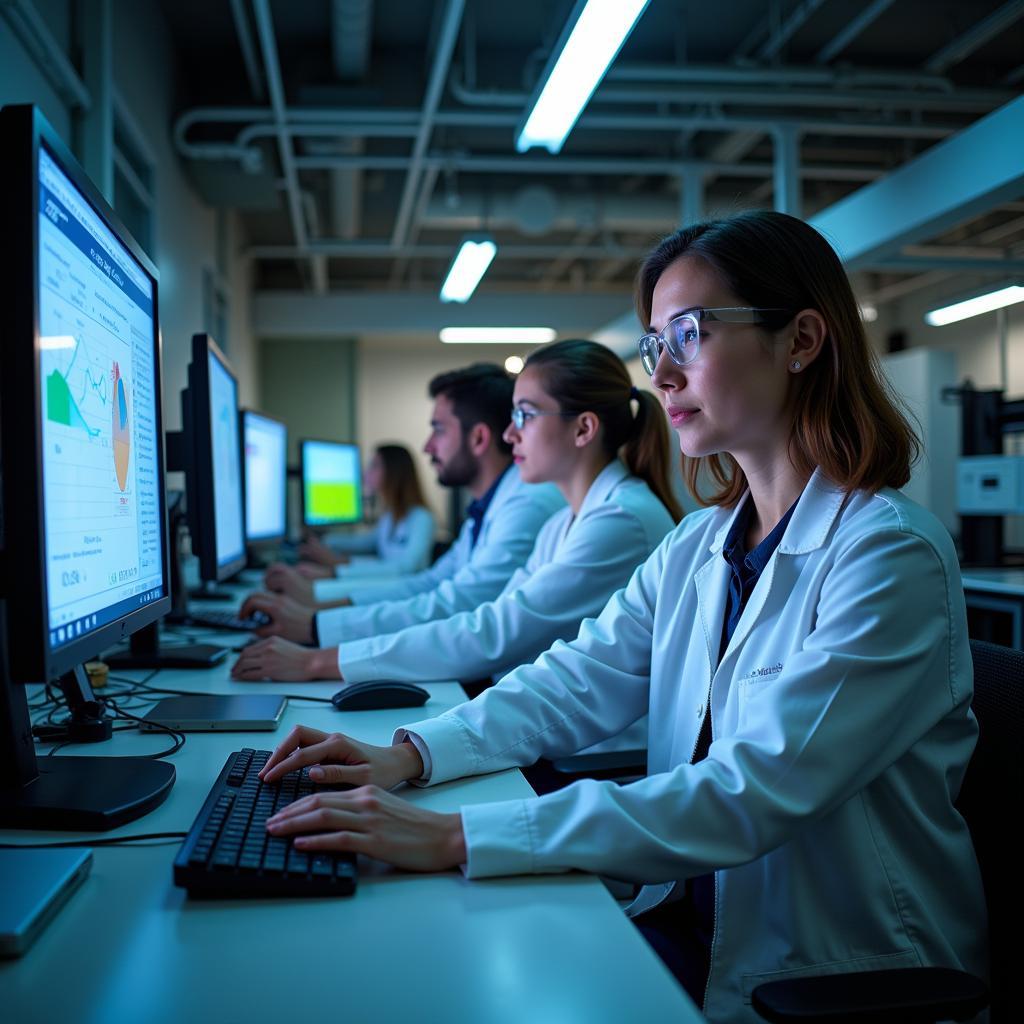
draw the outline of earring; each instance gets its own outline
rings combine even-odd
[[[791,369],[794,371],[799,371],[802,366],[801,362],[798,360],[793,360],[791,364]]]

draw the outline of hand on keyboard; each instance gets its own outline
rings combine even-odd
[[[467,855],[460,813],[443,814],[422,809],[378,787],[369,786],[346,792],[322,792],[301,798],[277,811],[266,823],[271,840],[293,837],[293,848],[304,853],[363,853],[403,868],[419,871],[441,871],[465,863]]]
[[[304,726],[296,726],[275,750],[260,773],[260,779],[271,783],[300,768],[310,767],[309,778],[318,783],[344,783],[358,786],[372,784],[388,789],[401,782],[421,777],[424,763],[411,742],[382,747],[368,744],[337,733],[329,734]]]
[[[296,643],[313,643],[313,609],[303,605],[285,595],[254,592],[244,601],[239,612],[240,617],[251,617],[259,614],[270,620],[257,631],[262,636],[281,636]]]

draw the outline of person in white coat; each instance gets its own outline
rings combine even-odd
[[[567,504],[544,525],[526,565],[515,572],[499,596],[473,609],[392,632],[355,639],[346,638],[343,623],[333,623],[329,612],[318,616],[320,650],[312,650],[278,637],[246,647],[233,669],[234,678],[290,680],[330,679],[356,682],[376,678],[411,680],[498,678],[516,666],[535,658],[557,640],[574,638],[583,619],[597,614],[682,516],[669,481],[669,440],[665,420],[652,393],[636,390],[621,359],[606,347],[587,340],[565,340],[538,350],[529,357],[515,384],[512,420],[504,434],[522,478],[529,483],[553,482]]]
[[[785,214],[754,211],[686,227],[663,241],[640,269],[637,305],[646,331],[639,348],[686,456],[690,484],[704,466],[714,486],[705,510],[688,516],[574,641],[557,645],[466,705],[399,731],[389,748],[299,727],[278,747],[263,774],[270,780],[300,764],[318,765],[317,780],[355,783],[354,791],[318,794],[292,805],[267,824],[272,835],[298,834],[299,848],[353,850],[423,871],[463,865],[469,877],[583,869],[645,884],[629,913],[712,1022],[753,1022],[750,992],[762,980],[915,965],[947,966],[986,975],[984,896],[969,833],[954,804],[976,737],[965,605],[953,543],[937,519],[901,494],[917,444],[911,429],[890,398],[866,339],[852,290],[834,251],[813,228]],[[650,717],[648,776],[628,786],[587,780],[535,799],[470,806],[448,816],[417,809],[386,789],[406,780],[429,785],[566,753],[616,731],[646,709]]]
[[[397,444],[381,444],[376,447],[367,465],[363,480],[364,494],[377,497],[381,514],[374,528],[355,533],[337,533],[321,539],[312,534],[299,548],[299,555],[304,560],[295,567],[298,574],[310,579],[335,578],[346,580],[395,576],[422,571],[430,564],[434,544],[435,522],[433,514],[426,504],[413,456],[405,446]],[[266,575],[267,586],[273,590],[276,573],[283,567],[271,566]]]
[[[548,484],[528,485],[512,463],[511,446],[502,438],[512,400],[514,383],[510,375],[494,364],[478,364],[438,375],[430,382],[429,391],[434,401],[431,417],[431,432],[424,448],[436,470],[439,483],[446,487],[465,487],[473,498],[458,536],[448,551],[427,570],[391,579],[312,582],[342,585],[347,592],[330,615],[333,621],[343,622],[347,635],[361,636],[387,632],[472,609],[496,597],[529,556],[542,525],[565,503],[556,488]],[[318,643],[318,621],[309,592],[310,581],[299,576],[292,567],[284,567],[276,582],[283,592],[251,594],[242,604],[241,616],[260,610],[272,620],[258,631],[261,636],[280,636],[298,643]]]

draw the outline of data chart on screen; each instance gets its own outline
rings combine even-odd
[[[44,512],[51,645],[63,644],[160,595],[163,587],[159,487],[156,345],[152,282],[126,248],[121,244],[45,150],[39,150],[39,245],[38,249],[40,386],[42,391]]]

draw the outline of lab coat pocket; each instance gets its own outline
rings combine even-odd
[[[748,723],[750,706],[762,693],[777,681],[782,670],[782,661],[776,661],[753,670],[744,678],[739,680],[735,688],[737,708],[737,726],[741,731]]]

